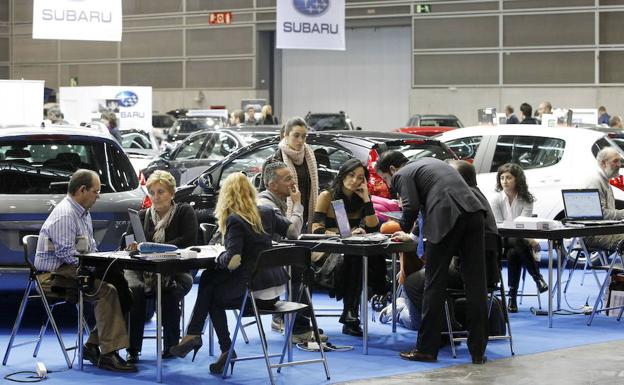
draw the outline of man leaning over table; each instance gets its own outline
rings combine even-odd
[[[50,291],[58,278],[77,282],[78,253],[98,251],[93,234],[92,220],[89,210],[99,197],[101,184],[98,174],[90,170],[79,169],[70,178],[67,195],[54,209],[43,225],[40,232],[34,266],[41,272],[50,272],[42,277],[42,284],[46,293],[55,294]],[[92,287],[96,292],[85,292],[86,299],[93,300],[96,324],[96,328],[91,332],[83,350],[84,357],[100,368],[120,372],[136,372],[138,368],[119,357],[118,350],[128,347],[128,335],[117,288],[108,282],[95,279]]]
[[[597,166],[593,173],[587,177],[584,184],[584,188],[593,189],[598,189],[603,213],[603,218],[610,220],[620,220],[624,219],[624,209],[616,209],[615,204],[615,200],[612,188],[609,183],[609,179],[619,176],[619,171],[622,164],[622,157],[618,151],[612,147],[605,147],[596,154]],[[618,242],[624,238],[623,234],[613,234],[611,235],[602,235],[587,237],[584,238],[585,245],[590,248],[609,250],[615,250]]]

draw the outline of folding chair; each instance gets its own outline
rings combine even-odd
[[[524,291],[526,280],[526,275],[527,271],[525,267],[523,267],[522,270],[522,274],[521,278],[522,282],[521,287],[518,291],[517,293],[517,297],[520,297],[519,304],[522,304],[524,296],[530,297],[534,297],[533,296],[537,297],[538,304],[538,308],[541,310],[542,309],[541,300],[541,294],[538,289],[536,284],[536,293],[534,294],[525,294],[525,289]]]
[[[612,254],[612,259],[610,265],[596,266],[592,266],[593,271],[594,270],[606,271],[606,275],[602,283],[590,316],[587,325],[590,326],[596,314],[600,312],[620,309],[617,319],[619,322],[624,311],[624,305],[605,307],[599,307],[603,299],[604,292],[611,279],[612,274],[620,274],[624,273],[624,266],[622,258],[622,254],[624,251],[624,240],[621,240],[616,247],[616,252]],[[616,266],[616,261],[619,260],[619,265]],[[602,304],[606,306],[606,303]]]
[[[294,314],[309,307],[315,340],[320,342],[320,333],[312,304],[309,286],[311,279],[311,251],[307,248],[297,246],[273,248],[266,250],[259,255],[256,267],[247,285],[247,289],[241,305],[236,327],[233,335],[232,342],[223,371],[223,378],[226,378],[228,368],[232,362],[259,359],[264,359],[266,364],[271,384],[275,384],[272,369],[276,367],[279,374],[281,367],[305,364],[318,363],[323,363],[326,377],[329,381],[330,375],[325,353],[323,347],[319,349],[321,358],[317,359],[283,362],[290,343],[294,324]],[[259,309],[255,300],[253,282],[256,275],[267,269],[280,267],[296,267],[304,271],[301,281],[300,296],[296,302],[278,301],[272,309]],[[253,313],[258,329],[263,355],[233,358],[233,354],[237,336],[242,324],[242,317],[247,316],[245,310],[248,306],[248,302],[252,303]],[[266,337],[260,315],[272,315],[274,314],[293,315],[288,322],[286,329],[286,337],[281,354],[269,354]],[[301,303],[301,296],[305,293],[310,305]],[[276,364],[271,363],[270,358],[280,356],[280,361]]]
[[[200,223],[199,227],[202,233],[202,237],[204,245],[208,245],[215,233],[217,229],[217,225],[208,223]],[[209,332],[208,336],[209,340],[209,355],[212,356],[214,355],[214,330],[211,319],[208,316],[208,324]],[[244,324],[241,330],[241,333],[246,344],[248,344],[249,340],[247,335],[244,329],[248,326],[252,325],[256,322],[249,322],[251,323]],[[238,318],[238,310],[232,310],[236,318]],[[205,332],[206,323],[204,326],[204,330]],[[191,320],[193,315],[191,313]]]
[[[24,249],[24,257],[26,266],[30,269],[29,276],[29,280],[22,299],[3,360],[3,365],[6,365],[12,348],[36,342],[36,346],[33,353],[33,357],[37,357],[38,352],[44,335],[47,329],[48,324],[51,324],[66,361],[68,368],[72,368],[72,363],[66,351],[75,349],[75,347],[66,348],[62,338],[61,334],[53,316],[53,311],[56,306],[66,303],[65,301],[55,301],[51,305],[43,289],[39,278],[40,272],[35,268],[34,263],[38,239],[37,235],[27,235],[22,238]],[[39,297],[47,315],[47,319],[42,325],[37,339],[17,344],[14,344],[14,340],[17,334],[29,299]],[[37,294],[30,294],[34,285]]]
[[[584,242],[583,238],[578,237],[572,239],[568,255],[574,253],[575,255],[571,269],[569,271],[568,278],[563,292],[566,293],[569,285],[572,279],[572,277],[580,261],[583,265],[583,273],[580,285],[583,286],[585,277],[591,270],[598,286],[600,286],[600,281],[597,274],[596,269],[592,269],[591,255],[597,254],[601,264],[604,266],[608,264],[608,255],[612,254],[612,251],[587,247]],[[564,268],[567,267],[567,259]]]
[[[500,299],[503,315],[505,321],[507,334],[503,335],[489,336],[487,340],[509,340],[511,355],[515,355],[513,344],[513,340],[511,326],[507,308],[504,283],[502,279],[501,261],[503,253],[502,248],[502,240],[500,236],[486,234],[486,243],[496,247],[496,265],[498,269],[499,277],[498,281],[487,288],[488,296],[488,319],[490,315],[494,301],[495,293],[498,292]],[[456,353],[455,342],[463,341],[467,341],[467,337],[455,337],[455,334],[467,334],[467,331],[454,331],[452,327],[451,313],[449,308],[448,299],[445,302],[445,313],[452,354],[453,358],[456,358]],[[461,290],[447,289],[447,298],[459,298],[465,295],[465,291]],[[488,258],[486,251],[486,259]]]

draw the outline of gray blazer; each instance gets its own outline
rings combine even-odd
[[[470,188],[455,169],[443,161],[432,158],[422,158],[408,164],[401,168],[392,178],[392,185],[400,195],[403,207],[403,220],[401,224],[404,231],[410,231],[420,210],[424,214],[423,229],[423,236],[433,243],[439,243],[455,225],[460,215],[466,213],[485,212],[485,208],[475,196]]]
[[[598,189],[600,197],[603,214],[604,219],[615,220],[624,219],[624,209],[616,210],[614,195],[608,179],[601,169],[597,168],[595,172],[585,180],[584,188]]]

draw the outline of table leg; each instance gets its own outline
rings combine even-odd
[[[368,302],[367,304],[368,298],[368,256],[363,256],[362,261],[363,272],[362,279],[362,288],[361,309],[363,328],[363,353],[367,355],[368,353]]]
[[[292,280],[289,280],[287,287],[287,300],[291,302],[293,301]],[[293,362],[293,350],[292,343],[287,343],[287,356],[288,362]],[[284,318],[284,324],[286,328],[291,323],[291,317],[296,317],[296,314],[286,314]],[[290,277],[292,277],[292,270],[291,266],[288,266],[287,271]],[[287,338],[288,334],[285,333]]]
[[[561,287],[561,271],[562,267],[563,253],[562,249],[559,246],[557,249],[556,247],[557,263],[557,306],[556,310],[561,310],[561,296],[562,292]],[[563,247],[563,240],[561,240],[561,247]]]
[[[156,344],[156,351],[157,355],[156,359],[157,363],[157,382],[160,383],[162,382],[162,309],[161,304],[162,298],[162,292],[161,288],[162,280],[162,276],[160,273],[156,273],[157,281],[156,285],[157,287],[156,310],[157,323]]]
[[[396,322],[397,316],[396,301],[397,281],[396,277],[397,273],[396,268],[397,257],[397,253],[393,253],[392,256],[392,293],[391,298],[392,304],[391,302],[392,325],[392,332],[396,334]]]
[[[83,322],[84,306],[84,301],[82,289],[79,289],[78,314],[78,334],[77,338],[78,360],[78,369],[82,371],[83,369],[83,338],[84,326]]]
[[[552,298],[553,272],[553,241],[549,239],[548,244],[548,328],[552,328],[553,304]]]

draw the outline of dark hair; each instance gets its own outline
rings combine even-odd
[[[116,114],[112,111],[103,111],[101,115],[101,119],[104,119],[108,121],[111,129],[116,127],[118,126],[118,122]]]
[[[359,160],[355,158],[352,158],[343,163],[338,172],[338,173],[330,185],[329,190],[332,195],[333,199],[339,199],[343,197],[342,187],[343,181],[348,173],[353,171],[360,167],[363,168],[366,181],[368,181],[369,177],[369,172],[364,164]]]
[[[91,170],[85,169],[77,169],[73,174],[70,179],[68,186],[68,193],[71,195],[75,195],[78,190],[81,186],[85,186],[88,189],[92,188],[94,184],[95,178],[97,178],[98,174]]]
[[[474,166],[470,163],[464,160],[448,159],[450,160],[445,161],[453,167],[453,168],[457,170],[468,186],[473,187],[477,187],[476,171]]]
[[[236,119],[238,119],[239,124],[240,123],[243,123],[245,120],[245,113],[241,110],[235,110],[233,114]]]
[[[514,109],[511,105],[507,105],[505,108],[506,112],[511,113],[515,112],[514,111]]]
[[[269,183],[275,180],[277,175],[277,170],[283,169],[284,168],[288,168],[288,166],[283,162],[280,161],[276,162],[270,163],[264,168],[263,173],[263,182],[266,187],[268,187]]]
[[[387,151],[382,154],[377,162],[376,161],[375,169],[377,172],[381,172],[388,173],[391,165],[397,168],[401,167],[406,164],[409,160],[404,154],[398,151],[393,150]]]
[[[520,109],[523,115],[528,118],[532,117],[532,109],[531,105],[525,102],[521,104]]]
[[[504,173],[510,173],[515,179],[515,185],[518,196],[523,200],[529,203],[533,203],[535,200],[534,196],[530,193],[528,187],[525,175],[523,169],[518,165],[514,163],[506,163],[498,168],[497,173],[496,187],[496,191],[501,191],[503,190],[502,186],[500,182],[500,176]]]
[[[301,126],[309,130],[309,128],[307,124],[303,118],[299,117],[295,117],[290,119],[286,122],[284,129],[284,136],[287,136],[295,126]]]

